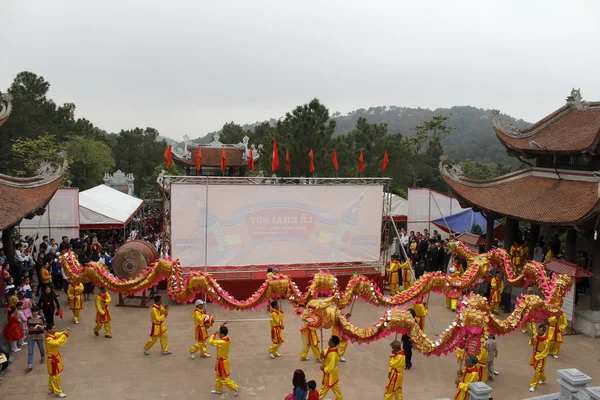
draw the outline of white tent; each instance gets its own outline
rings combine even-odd
[[[401,197],[395,194],[384,193],[384,201],[389,201],[391,195],[391,213],[390,211],[391,216],[394,221],[406,221],[408,214],[408,201]],[[382,219],[389,219],[388,215],[384,215]]]
[[[122,228],[126,226],[143,204],[143,200],[129,195],[104,185],[100,185],[90,189],[79,193],[79,203],[80,229],[101,229]]]

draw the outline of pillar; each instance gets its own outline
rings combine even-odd
[[[592,380],[592,378],[573,368],[568,369],[558,370],[557,373],[559,376],[558,382],[560,386],[559,399],[562,400],[573,400],[581,398],[574,395],[586,389],[586,387]]]
[[[492,388],[486,384],[482,382],[474,382],[469,384],[469,394],[471,400],[489,400],[491,392],[492,392]]]
[[[486,224],[486,246],[485,248],[486,252],[491,250],[494,238],[493,229],[494,231],[494,222],[495,222],[493,213],[486,212],[486,215],[485,213],[487,223]]]
[[[577,231],[574,229],[568,229],[567,232],[566,242],[565,257],[566,261],[573,263],[575,263],[576,259],[577,239]]]
[[[593,275],[590,279],[590,293],[591,301],[590,305],[592,311],[600,311],[600,235],[598,240],[593,240],[593,236],[592,239],[593,246],[592,255],[592,271]]]
[[[519,228],[518,220],[511,218],[506,218],[506,226],[505,233],[504,248],[506,251],[510,251],[510,249],[513,244],[517,239],[518,233],[518,226]]]
[[[529,252],[528,259],[533,259],[534,252],[536,244],[539,242],[540,230],[540,225],[536,224],[531,224],[530,227],[530,235]]]
[[[586,388],[586,392],[591,399],[594,400],[600,400],[600,387],[593,387],[591,388]]]

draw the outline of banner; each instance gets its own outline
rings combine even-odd
[[[573,283],[570,289],[563,298],[563,303],[561,309],[565,314],[569,322],[574,322],[575,304],[575,289],[576,291],[575,283]]]
[[[205,266],[224,266],[254,265],[375,261],[379,259],[380,251],[383,185],[341,185],[337,186],[305,185],[211,185],[171,184],[171,237],[173,258],[180,260],[182,266]]]
[[[74,188],[59,188],[48,204],[45,213],[41,216],[36,216],[30,220],[23,219],[19,227],[21,236],[29,235],[34,237],[38,232],[40,240],[45,235],[55,239],[57,243],[61,241],[61,236],[67,236],[70,238],[79,236],[79,198],[78,189]]]

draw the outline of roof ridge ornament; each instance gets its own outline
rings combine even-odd
[[[588,108],[588,102],[583,100],[582,97],[579,87],[577,90],[573,87],[571,91],[570,96],[567,97],[566,101],[568,106],[576,110],[583,110]]]
[[[12,109],[12,96],[10,93],[6,93],[0,92],[0,125],[8,118]]]
[[[521,138],[527,136],[527,135],[520,131],[511,121],[500,118],[500,111],[495,109],[491,111],[493,116],[492,121],[493,127],[499,130],[506,135],[513,138]]]
[[[448,156],[440,156],[439,170],[442,175],[445,176],[454,181],[459,182],[464,178],[464,173],[461,167],[457,164],[452,165],[448,164]]]

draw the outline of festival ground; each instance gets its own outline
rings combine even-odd
[[[64,293],[59,298],[65,310],[65,319],[57,321],[59,331],[71,326],[72,334],[62,350],[65,366],[61,381],[64,392],[72,399],[110,399],[121,400],[174,398],[183,399],[206,399],[233,398],[233,394],[227,391],[221,396],[209,394],[214,385],[214,348],[209,348],[213,358],[190,360],[188,350],[193,344],[192,305],[177,305],[170,302],[171,308],[167,322],[170,356],[161,356],[158,342],[147,357],[141,350],[150,330],[149,310],[112,307],[113,323],[113,339],[93,336],[95,310],[92,301],[85,302],[80,325],[73,324]],[[232,343],[230,356],[232,377],[240,386],[240,399],[282,400],[290,391],[293,371],[298,368],[303,369],[307,377],[320,383],[321,373],[315,360],[301,362],[299,358],[302,342],[298,330],[301,325],[299,317],[293,315],[291,306],[284,301],[285,321],[285,342],[281,348],[282,358],[270,359],[267,351],[270,341],[268,321],[231,322],[229,326]],[[391,337],[369,345],[350,344],[346,354],[347,363],[340,363],[340,385],[345,400],[381,399],[386,381]],[[495,399],[507,400],[531,397],[528,391],[532,370],[528,363],[531,352],[526,335],[519,331],[498,340],[499,356],[495,368],[501,373],[491,385]],[[429,400],[453,396],[455,389],[454,382],[458,366],[454,355],[427,358],[414,352],[412,369],[404,374],[404,399]],[[596,385],[600,384],[599,349],[595,341],[581,335],[566,337],[558,360],[549,357],[546,371],[548,378],[547,384],[539,387],[535,395],[559,392],[556,370],[575,367],[592,377]],[[16,360],[11,366],[12,371],[5,375],[1,386],[4,393],[11,393],[11,400],[48,399],[46,365],[39,365],[39,354],[36,348],[33,372],[25,374],[27,353],[25,349],[15,355]],[[359,326],[372,325],[385,311],[357,300],[351,320]],[[450,323],[453,313],[445,308],[443,296],[431,295],[430,310],[438,332]],[[209,304],[208,309],[217,319],[268,318],[265,310],[250,312],[230,312]],[[426,334],[433,336],[432,326],[427,319]],[[324,335],[325,341],[330,334],[328,330]]]

